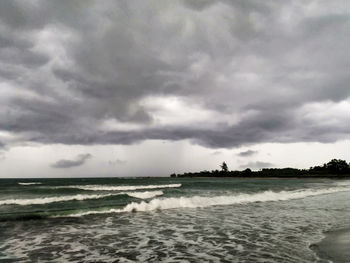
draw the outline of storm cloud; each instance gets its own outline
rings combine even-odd
[[[246,150],[248,151],[243,151],[237,154],[241,157],[248,157],[254,155],[258,153],[258,151],[250,150]]]
[[[69,160],[63,159],[56,162],[51,165],[52,168],[56,168],[63,169],[75,167],[83,165],[86,161],[92,157],[92,155],[90,154],[80,154],[73,160]]]
[[[350,130],[350,44],[350,3],[345,1],[214,1],[43,1],[14,1],[0,1],[0,104],[0,140],[7,145],[26,142],[93,145],[98,144],[130,144],[151,139],[175,141],[188,139],[193,143],[212,148],[228,148],[264,142],[332,142],[349,138]],[[65,168],[83,164],[86,158],[74,160],[61,160],[52,166]],[[12,137],[1,137],[1,132],[9,133]]]

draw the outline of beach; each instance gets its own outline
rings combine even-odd
[[[331,231],[325,233],[325,237],[322,241],[316,244],[311,247],[314,249],[321,259],[329,260],[335,263],[346,263],[350,262],[350,228],[343,229],[339,229]]]

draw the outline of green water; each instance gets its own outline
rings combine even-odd
[[[323,238],[323,232],[330,229],[350,226],[350,210],[348,201],[350,196],[350,181],[321,179],[278,179],[192,178],[147,178],[131,179],[101,178],[91,179],[0,179],[0,262],[135,262],[271,262],[322,262],[309,247]]]

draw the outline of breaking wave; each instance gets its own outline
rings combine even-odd
[[[142,199],[148,199],[157,196],[163,195],[163,191],[148,191],[144,192],[122,192],[115,194],[107,194],[91,195],[87,195],[81,194],[65,196],[51,197],[36,198],[28,199],[16,199],[0,200],[0,205],[38,205],[58,202],[73,201],[80,201],[92,199],[98,199],[107,197],[111,196],[122,195],[127,195],[131,197]]]
[[[145,192],[128,192],[126,193],[128,196],[137,198],[142,199],[148,199],[158,196],[163,195],[163,192],[161,191],[147,191]]]
[[[39,185],[43,183],[40,182],[20,182],[17,184],[25,186],[34,185]]]
[[[80,201],[90,199],[97,199],[107,197],[107,196],[111,196],[113,194],[97,195],[86,195],[78,194],[76,195],[67,196],[51,197],[36,198],[28,199],[16,199],[0,200],[0,205],[32,205],[45,204],[57,202],[68,201],[72,201],[76,200]]]
[[[181,208],[196,208],[220,205],[226,205],[241,204],[257,202],[279,201],[283,201],[308,197],[339,192],[346,191],[350,191],[350,187],[334,187],[332,188],[315,190],[313,189],[290,191],[282,191],[278,192],[268,191],[252,194],[241,194],[226,196],[205,197],[199,196],[173,198],[153,199],[149,202],[142,201],[141,203],[133,202],[121,209],[112,209],[101,211],[91,211],[75,214],[71,214],[71,216],[78,216],[76,217],[92,214],[117,213],[127,212],[146,211]]]
[[[128,191],[146,189],[153,189],[172,188],[176,188],[181,187],[181,184],[169,184],[165,185],[147,185],[127,186],[116,186],[96,185],[81,185],[69,186],[65,186],[55,187],[58,188],[72,188],[84,190],[95,191]]]

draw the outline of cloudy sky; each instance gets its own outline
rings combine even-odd
[[[34,0],[30,1],[0,0],[0,177],[141,176],[167,176],[171,173],[219,168],[220,162],[226,161],[231,169],[291,166],[305,168],[328,161],[332,158],[350,159],[350,1],[307,0],[279,1],[242,0],[232,1],[224,0],[142,1],[102,1]]]

